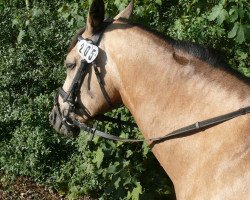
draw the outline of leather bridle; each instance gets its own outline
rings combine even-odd
[[[92,65],[96,75],[104,97],[109,106],[113,108],[113,104],[106,91],[104,85],[97,67],[94,60],[92,63],[88,63],[84,60],[81,60],[80,66],[67,92],[62,88],[58,88],[54,101],[56,110],[62,123],[67,129],[71,129],[77,127],[91,134],[92,136],[96,135],[110,140],[126,142],[140,142],[147,141],[153,143],[159,143],[172,138],[181,137],[201,131],[212,127],[224,122],[243,115],[250,113],[250,106],[242,108],[236,111],[231,112],[227,114],[218,116],[213,118],[198,122],[184,127],[174,131],[161,137],[145,139],[146,140],[131,139],[121,138],[98,130],[94,127],[89,127],[85,124],[78,121],[70,118],[69,113],[74,113],[77,103],[77,95],[80,91],[80,88],[86,74],[88,67]],[[91,38],[90,42],[98,47],[105,29],[109,25],[114,21],[112,20],[108,20],[103,23],[103,28]],[[132,127],[136,127],[136,124],[105,116],[106,115],[100,115],[94,118],[100,121],[107,121],[129,126]],[[58,100],[58,96],[61,96],[64,102],[68,103],[69,109],[66,116],[61,112],[60,107]],[[83,36],[78,36],[78,41],[84,40]],[[86,110],[86,114],[90,119],[91,117]]]
[[[77,94],[79,94],[81,85],[86,75],[88,67],[92,66],[96,75],[98,82],[104,97],[109,107],[114,108],[114,106],[108,94],[105,89],[104,84],[99,71],[95,62],[89,63],[82,59],[80,65],[72,82],[67,92],[61,87],[57,89],[57,91],[54,100],[54,105],[58,116],[61,122],[60,126],[64,125],[67,129],[71,129],[75,127],[82,129],[87,132],[93,135],[97,135],[104,138],[117,141],[132,142],[140,142],[144,140],[130,139],[120,138],[116,136],[109,134],[103,132],[96,129],[97,128],[90,127],[85,124],[78,121],[70,117],[70,113],[74,113],[77,106]],[[118,124],[128,126],[130,127],[130,129],[137,127],[135,123],[124,121],[119,118],[114,118],[103,115],[97,115],[93,119],[100,121],[107,121]],[[92,40],[87,40],[91,43],[98,46],[101,40],[104,31],[107,26],[113,22],[113,20],[106,20],[103,24],[103,28],[90,39]],[[68,103],[68,107],[67,114],[62,113],[60,107],[58,100],[59,96],[62,98],[64,103]],[[78,41],[85,40],[80,34],[78,37]],[[84,114],[90,119],[92,118],[85,110]]]

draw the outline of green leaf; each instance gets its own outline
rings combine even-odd
[[[223,8],[224,7],[220,4],[215,6],[212,8],[212,11],[208,17],[208,19],[209,21],[213,21],[218,17],[220,13]]]
[[[147,157],[148,153],[149,153],[150,149],[146,143],[144,142],[142,147],[143,151],[143,156],[146,157]]]
[[[246,41],[249,41],[250,39],[250,25],[245,25],[244,28],[245,35],[246,39]]]
[[[93,161],[95,163],[96,163],[98,168],[100,168],[100,166],[103,160],[104,156],[104,154],[101,148],[98,148],[96,152],[95,153],[95,157]]]
[[[135,187],[130,195],[130,198],[133,200],[138,200],[140,195],[141,193],[142,195],[142,187],[140,183],[141,182],[136,182],[136,187]]]
[[[128,158],[134,153],[130,150],[126,150],[128,151],[125,153],[127,153],[126,158]]]
[[[157,0],[155,1],[158,5],[162,5],[162,0]]]
[[[250,12],[247,12],[247,15],[249,21],[250,19]]]
[[[250,68],[241,68],[242,73],[247,77],[250,78]]]
[[[240,51],[242,50],[237,50],[236,53],[237,53],[237,57],[241,60],[244,60],[248,58],[248,53],[246,52]]]
[[[24,30],[21,30],[18,35],[17,40],[18,43],[20,44],[22,42],[23,38],[25,35],[26,34]]]
[[[121,180],[120,176],[115,182],[114,184],[116,189],[120,188],[119,187],[119,184]]]
[[[42,10],[38,8],[34,8],[33,11],[33,17],[38,17],[42,15],[43,13],[43,11]]]
[[[220,25],[223,23],[226,18],[228,18],[228,12],[224,9],[223,8],[217,18],[217,23]]]
[[[0,0],[0,10],[2,11],[4,8],[4,4],[3,0]]]
[[[236,12],[232,14],[230,18],[231,23],[232,22],[235,22],[238,18],[238,13]]]
[[[238,28],[239,28],[239,23],[237,23],[239,22],[235,23],[233,28],[232,29],[228,34],[228,38],[234,38],[236,36]]]
[[[238,10],[239,15],[242,20],[244,17],[245,11],[241,6]]]
[[[245,40],[244,27],[241,23],[237,32],[237,35],[235,41],[239,43],[240,44],[242,44]]]
[[[12,20],[12,27],[13,27],[19,24],[19,20],[16,18]]]
[[[26,20],[25,25],[25,26],[29,26],[30,22],[30,20]]]
[[[238,18],[238,8],[235,6],[229,10],[229,16],[230,14],[229,18],[230,22],[235,22]]]

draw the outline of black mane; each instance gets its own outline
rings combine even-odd
[[[223,53],[220,51],[207,46],[205,46],[195,43],[188,41],[176,40],[159,32],[160,31],[153,30],[140,24],[132,22],[128,22],[130,24],[138,27],[159,37],[164,40],[169,44],[173,46],[174,48],[179,49],[185,52],[194,56],[203,61],[208,63],[213,66],[218,67],[229,67],[229,64],[225,61],[225,57]],[[123,18],[122,21],[125,21]]]
[[[172,44],[174,48],[179,49],[200,59],[201,60],[206,62],[213,66],[218,67],[229,67],[228,63],[224,60],[225,56],[219,51],[206,46],[199,45],[189,41],[183,41],[173,40]]]
[[[188,41],[186,41],[176,40],[159,32],[160,31],[153,30],[140,24],[133,22],[131,22],[126,19],[118,19],[123,22],[127,22],[129,24],[133,26],[136,26],[162,39],[175,48],[194,56],[195,57],[211,65],[211,67],[221,68],[223,70],[243,81],[247,84],[249,85],[250,83],[250,79],[245,76],[232,68],[225,60],[225,55],[220,51],[213,48]]]

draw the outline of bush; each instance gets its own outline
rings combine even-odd
[[[76,139],[64,139],[57,136],[48,123],[48,115],[53,105],[54,89],[61,85],[65,77],[65,70],[63,66],[63,60],[66,54],[67,45],[76,30],[84,25],[88,1],[79,2],[75,0],[55,1],[50,2],[42,1],[29,1],[0,1],[0,21],[1,25],[0,36],[0,95],[1,99],[0,110],[0,169],[5,175],[5,179],[13,178],[17,176],[28,176],[39,182],[45,183],[62,194],[66,194],[69,198],[74,199],[81,195],[88,194],[94,198],[109,199],[166,199],[173,190],[170,181],[146,145],[134,144],[116,143],[96,138],[91,144],[87,145],[88,136],[83,133]],[[210,2],[198,1],[136,0],[135,14],[133,20],[147,26],[178,39],[190,40],[204,44],[219,48],[223,42],[223,50],[233,67],[250,78],[249,59],[249,8],[246,0]],[[115,0],[106,2],[109,16],[113,16],[127,5],[128,1]],[[129,131],[125,127],[122,131],[117,125],[107,124],[100,124],[100,127],[104,130],[126,136]],[[120,108],[108,114],[115,116],[120,112],[125,120],[132,119],[126,109]],[[137,129],[130,133],[130,137],[141,137]]]
[[[63,194],[67,194],[72,199],[80,195],[88,194],[95,198],[102,197],[103,199],[129,197],[136,197],[144,190],[142,197],[151,195],[155,197],[169,193],[167,184],[169,180],[164,176],[162,170],[153,156],[149,154],[146,146],[116,143],[95,139],[89,148],[86,141],[89,139],[83,134],[77,140],[68,140],[58,137],[49,125],[48,120],[48,115],[53,105],[54,89],[61,85],[65,75],[65,70],[62,64],[66,54],[67,44],[77,28],[82,27],[85,13],[79,12],[84,4],[70,3],[49,3],[42,2],[33,5],[31,9],[27,9],[25,4],[16,4],[6,6],[1,14],[1,39],[0,74],[2,78],[0,82],[2,103],[0,109],[1,119],[0,169],[5,173],[5,179],[22,175],[32,177],[36,181],[45,183]],[[157,167],[161,173],[156,173],[155,178],[162,174],[164,185],[159,191],[151,189],[152,179],[143,180],[144,174],[149,172],[145,171],[145,166],[149,164]],[[109,124],[101,125],[108,131],[119,132],[118,127],[113,127]],[[120,109],[126,119],[130,117],[124,109]],[[16,6],[20,7],[17,11]]]

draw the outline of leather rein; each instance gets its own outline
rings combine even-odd
[[[96,75],[104,97],[110,107],[114,107],[105,89],[104,85],[97,67],[94,60],[92,63],[85,62],[87,61],[82,58],[80,66],[72,82],[68,92],[64,92],[63,88],[59,88],[56,94],[55,99],[55,106],[58,112],[60,119],[64,125],[68,128],[77,127],[85,131],[91,135],[91,140],[95,135],[109,140],[134,143],[135,142],[141,142],[146,141],[154,143],[159,143],[169,139],[180,137],[199,132],[235,118],[240,116],[245,115],[250,113],[250,106],[239,109],[239,110],[215,117],[186,126],[169,133],[161,137],[151,138],[142,140],[138,139],[129,139],[118,137],[114,135],[109,134],[96,129],[96,127],[90,127],[85,124],[78,121],[62,114],[60,110],[60,106],[58,101],[58,97],[61,96],[63,100],[63,102],[67,102],[69,105],[69,112],[74,112],[76,107],[76,103],[77,95],[80,90],[81,85],[86,74],[87,68],[92,65]],[[114,118],[103,115],[99,115],[93,118],[99,121],[106,121],[119,124],[129,126],[131,129],[138,126],[134,123],[123,121],[119,118]],[[98,47],[100,43],[103,34],[107,26],[111,24],[113,20],[109,21],[104,22],[102,30],[95,34],[88,42]],[[78,41],[86,40],[82,36],[78,36]]]

